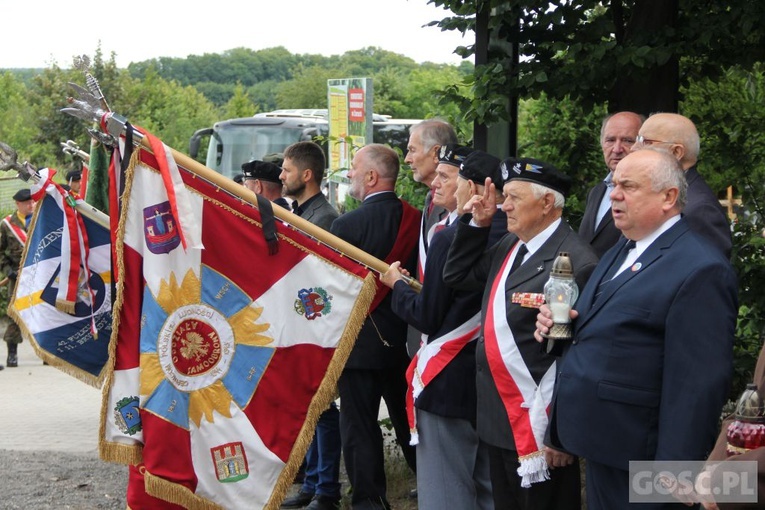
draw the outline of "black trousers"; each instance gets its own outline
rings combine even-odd
[[[408,444],[410,437],[405,407],[405,394],[407,387],[403,367],[394,369],[345,369],[338,381],[338,388],[340,396],[340,426],[344,460],[352,489],[352,508],[357,509],[390,509],[386,493],[387,489],[384,467],[384,444],[382,432],[378,419],[381,400],[384,399],[398,442],[409,465],[414,471],[416,459],[414,448]]]
[[[497,447],[490,445],[486,445],[489,452],[490,474],[495,505],[495,509],[510,510],[581,510],[581,494],[580,471],[578,459],[569,466],[550,469],[550,480],[533,484],[528,488],[521,487],[521,477],[516,473],[519,466],[518,455],[516,451]]]

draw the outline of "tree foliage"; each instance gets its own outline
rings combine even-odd
[[[738,64],[748,68],[753,62],[762,61],[765,51],[765,28],[759,21],[765,16],[765,4],[757,0],[722,2],[711,0],[620,0],[606,3],[598,0],[473,0],[432,0],[428,3],[449,8],[455,15],[430,24],[451,30],[474,30],[478,10],[490,11],[489,30],[494,36],[487,65],[479,66],[469,81],[473,96],[462,96],[463,109],[470,119],[488,123],[507,118],[506,100],[510,89],[523,98],[537,98],[543,92],[556,99],[568,97],[578,100],[586,108],[606,103],[610,111],[629,109],[647,114],[656,111],[676,111],[679,85],[704,77],[719,76],[727,66]],[[514,46],[519,50],[519,61],[515,66],[508,49]],[[475,54],[475,46],[460,49],[463,56]]]

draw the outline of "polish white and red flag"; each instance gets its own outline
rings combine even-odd
[[[270,256],[259,209],[175,163],[170,150],[154,138],[151,151],[137,148],[125,173],[125,189],[116,241],[117,281],[113,365],[105,390],[100,452],[103,459],[131,464],[127,503],[130,508],[154,508],[158,498],[166,502],[162,508],[278,508],[311,441],[317,419],[335,397],[336,383],[375,294],[375,279],[368,269],[277,220],[278,253]]]

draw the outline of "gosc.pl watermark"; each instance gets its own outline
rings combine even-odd
[[[713,501],[719,503],[757,503],[757,461],[721,462],[705,469],[706,462],[700,461],[629,461],[629,503],[646,503],[650,502],[663,503],[683,501]]]

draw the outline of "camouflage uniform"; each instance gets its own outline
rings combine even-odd
[[[12,299],[16,284],[16,280],[24,248],[24,247],[4,221],[0,223],[0,271],[8,277],[9,300]],[[22,337],[20,329],[14,321],[10,321],[3,338],[8,344],[17,344],[22,342]],[[26,231],[25,223],[15,212],[10,215],[6,218],[14,225]]]

